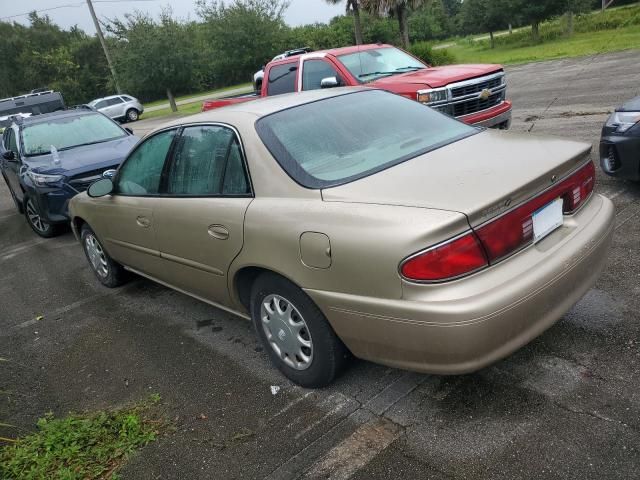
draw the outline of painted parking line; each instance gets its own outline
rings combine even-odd
[[[50,243],[50,248],[63,248],[77,245],[77,241],[66,242],[60,243],[54,242],[50,239],[36,239],[20,243],[13,246],[0,252],[0,262],[12,259],[14,257],[19,254],[26,252],[31,249],[39,246],[43,244]]]

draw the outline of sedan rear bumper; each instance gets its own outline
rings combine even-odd
[[[604,264],[613,229],[614,211],[612,203],[604,197],[595,195],[578,213],[565,219],[565,225],[537,244],[486,270],[460,280],[434,286],[408,284],[404,286],[404,300],[381,299],[314,290],[306,291],[325,314],[336,332],[355,356],[390,366],[427,373],[460,374],[477,370],[506,356],[532,340],[556,322],[593,286]]]

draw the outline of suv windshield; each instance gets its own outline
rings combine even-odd
[[[394,47],[381,47],[383,48],[364,50],[350,54],[342,55],[338,57],[355,78],[364,83],[372,81],[383,76],[405,73],[422,69],[427,68],[427,66],[408,54]]]
[[[49,154],[53,145],[57,150],[71,149],[79,146],[104,142],[127,136],[126,132],[115,123],[99,113],[93,113],[74,116],[53,117],[45,121],[25,126],[22,130],[22,138],[25,155],[30,156]]]
[[[307,188],[323,188],[343,184],[369,175],[479,132],[478,128],[469,126],[419,103],[378,89],[345,94],[298,106],[263,117],[256,124],[257,131],[262,141],[279,163],[292,178]],[[429,161],[425,158],[419,161]]]

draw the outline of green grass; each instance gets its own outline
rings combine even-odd
[[[504,44],[498,44],[493,50],[480,41],[477,45],[463,45],[459,44],[446,49],[454,56],[456,63],[485,63],[518,64],[546,60],[589,55],[633,49],[640,49],[640,28],[636,26],[630,26],[619,29],[585,33],[575,33],[571,38],[559,38],[534,45],[525,46]]]
[[[175,114],[177,116],[182,116],[194,114],[200,112],[202,107],[202,101],[198,101],[178,106],[178,113]],[[174,115],[174,112],[173,113],[169,107],[163,109],[157,110],[150,112],[146,112],[141,115],[140,119],[146,119],[169,116]]]
[[[190,99],[195,98],[202,96],[218,94],[223,93],[226,91],[242,88],[248,88],[252,86],[251,82],[239,85],[231,86],[204,92],[196,93],[178,97],[175,98],[176,102]],[[159,105],[168,104],[168,99],[163,99],[143,104],[145,108],[152,107]]]
[[[570,37],[567,33],[567,16],[561,16],[540,24],[540,37],[537,41],[532,38],[530,27],[521,27],[510,34],[495,36],[495,48],[491,50],[489,39],[484,38],[480,40],[484,35],[462,38],[450,39],[439,44],[456,44],[446,49],[455,59],[455,63],[491,63],[514,64],[552,59],[581,56],[632,49],[640,49],[640,3],[615,8],[611,8],[604,12],[596,11],[574,16],[574,33]]]
[[[154,440],[169,425],[158,412],[159,395],[152,395],[149,400],[137,404],[129,408],[85,414],[72,414],[63,418],[56,418],[50,413],[39,420],[37,432],[18,439],[0,449],[0,478],[8,480],[55,479],[65,480],[96,479],[117,479],[116,470],[138,449]]]

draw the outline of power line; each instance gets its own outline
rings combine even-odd
[[[79,3],[65,4],[38,10],[32,10],[28,12],[1,17],[0,16],[0,20],[7,20],[23,16],[27,16],[33,12],[38,13],[42,13],[55,10],[66,8],[75,8],[80,7],[86,4],[83,2],[77,2]],[[94,3],[128,3],[151,2],[156,2],[161,0],[94,0]]]

